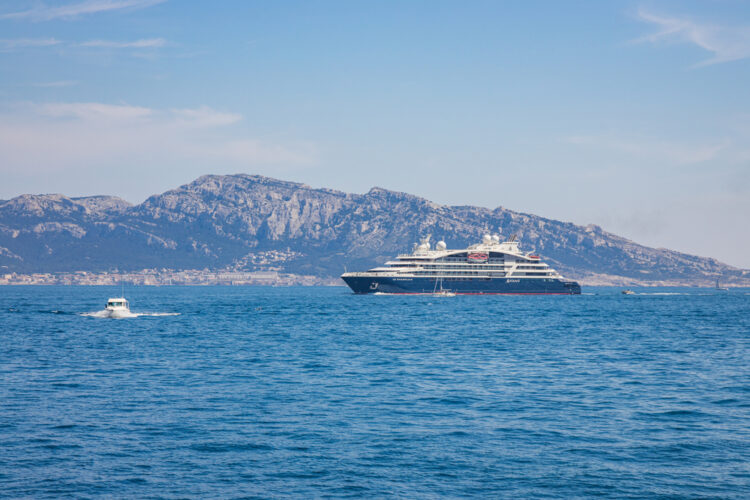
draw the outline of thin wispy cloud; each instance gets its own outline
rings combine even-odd
[[[168,110],[123,104],[112,104],[92,102],[53,102],[49,103],[28,103],[20,105],[20,109],[32,115],[53,118],[74,120],[83,122],[96,123],[100,125],[119,125],[137,123],[141,124],[148,123],[162,126],[195,128],[211,128],[222,127],[234,124],[242,120],[242,115],[235,113],[221,111],[205,106],[194,108],[172,109]]]
[[[187,126],[193,128],[210,128],[226,126],[242,121],[242,114],[219,111],[204,105],[196,108],[172,109],[168,110],[123,104],[112,104],[92,102],[52,102],[50,103],[29,103],[20,105],[19,109],[34,115],[55,118],[72,119],[89,122],[96,122],[101,125],[107,125],[129,123],[146,120],[153,123],[158,123],[176,126]]]
[[[79,42],[74,42],[64,41],[53,38],[20,38],[18,39],[0,39],[0,52],[14,52],[29,49],[53,47],[70,49],[81,48],[120,49],[143,49],[149,51],[166,47],[171,44],[163,38],[157,38],[141,39],[130,41],[100,40],[94,40]]]
[[[155,108],[128,104],[114,104],[94,102],[28,102],[15,105],[0,113],[0,172],[46,172],[70,168],[99,170],[102,165],[148,165],[156,170],[166,164],[178,165],[217,162],[236,166],[259,165],[308,165],[314,162],[315,147],[307,143],[281,144],[250,136],[239,126],[243,119],[241,114],[218,110],[206,106],[178,109]]]
[[[37,5],[27,10],[2,14],[0,14],[0,19],[13,19],[39,21],[47,21],[57,19],[69,20],[86,15],[119,10],[128,9],[138,9],[152,6],[163,2],[167,0],[90,0],[82,2],[74,3],[60,6],[51,6],[44,4]]]
[[[13,51],[18,49],[29,48],[47,47],[61,44],[62,42],[54,38],[19,38],[17,39],[0,39],[0,51],[4,52]]]
[[[159,48],[167,45],[167,41],[162,38],[154,38],[150,39],[143,39],[132,41],[122,41],[100,40],[93,40],[80,43],[78,45],[82,47],[120,48]]]
[[[696,64],[692,67],[699,67],[750,58],[750,26],[725,26],[700,22],[684,17],[659,15],[640,8],[637,16],[643,21],[656,25],[659,29],[655,33],[639,38],[634,42],[663,43],[690,43],[712,53],[712,57]]]
[[[112,123],[144,118],[153,115],[153,110],[149,108],[129,105],[117,105],[87,102],[81,103],[50,103],[34,104],[27,106],[31,111],[38,115],[56,118],[72,118],[89,121],[104,121]]]
[[[240,121],[243,117],[239,114],[216,111],[206,106],[198,108],[190,109],[181,109],[171,110],[171,113],[183,124],[202,127],[212,127],[229,125]]]
[[[581,147],[594,148],[616,152],[620,155],[625,154],[634,158],[676,165],[687,165],[700,163],[713,160],[730,146],[730,141],[726,140],[711,143],[701,144],[673,142],[652,139],[636,138],[627,138],[609,136],[583,135],[563,138],[563,142]]]
[[[73,80],[59,80],[61,81],[39,82],[31,84],[33,87],[42,88],[57,88],[73,86],[78,84],[78,82]]]

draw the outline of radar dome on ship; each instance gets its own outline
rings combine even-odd
[[[430,239],[430,235],[428,235],[422,238],[421,237],[421,242],[418,246],[417,249],[421,251],[431,250],[430,249],[430,242],[429,244]]]
[[[485,244],[489,244],[492,242],[492,238],[490,234],[485,234],[483,237],[483,243]]]
[[[437,242],[436,247],[437,250],[446,250],[447,248],[447,246],[445,242],[441,240],[442,241]]]
[[[492,236],[492,241],[495,243],[499,243],[500,241],[500,236],[496,234]]]

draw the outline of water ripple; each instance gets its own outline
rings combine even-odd
[[[179,287],[130,289],[128,296],[135,311],[168,311],[176,315],[151,315],[128,321],[103,321],[81,315],[96,309],[109,294],[99,287],[0,287],[0,482],[3,496],[36,498],[339,497],[668,498],[750,498],[750,298],[745,290],[719,294],[704,290],[676,289],[639,290],[636,296],[623,297],[616,289],[592,288],[580,297],[460,297],[437,301],[427,297],[356,297],[343,288]]]

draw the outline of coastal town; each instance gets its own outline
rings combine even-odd
[[[207,270],[144,269],[134,272],[94,272],[84,271],[49,273],[33,273],[29,274],[13,273],[0,274],[0,285],[115,285],[120,284],[161,286],[176,285],[209,286],[214,285],[267,285],[271,286],[314,285],[344,285],[340,281],[313,276],[283,273],[273,270],[265,271]]]
[[[81,285],[102,286],[120,284],[155,286],[181,285],[200,286],[222,285],[226,286],[243,285],[289,286],[298,285],[312,286],[317,285],[345,285],[340,280],[309,275],[285,273],[281,264],[302,256],[303,254],[287,249],[251,253],[235,261],[229,266],[219,269],[187,269],[153,268],[130,271],[119,270],[99,271],[78,270],[67,272],[43,272],[27,273],[9,272],[0,265],[0,285]]]

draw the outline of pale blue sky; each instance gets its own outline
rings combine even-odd
[[[5,1],[0,6],[0,199],[24,193],[115,194],[134,203],[207,173],[251,173],[360,193],[374,186],[414,193],[439,203],[505,207],[582,224],[594,223],[639,242],[713,257],[750,269],[750,60],[750,2],[731,0],[678,1],[414,2],[203,2],[144,0]]]

